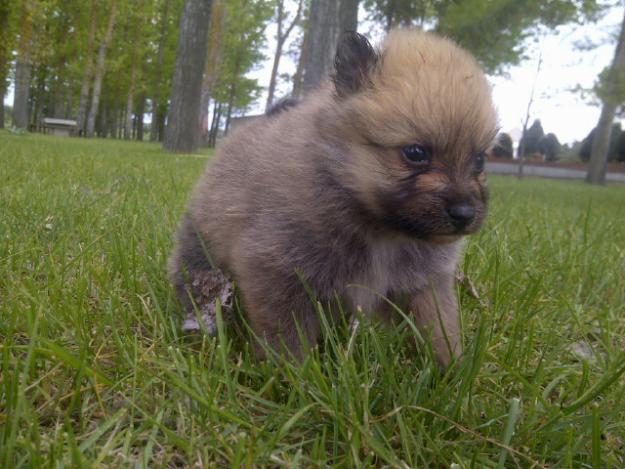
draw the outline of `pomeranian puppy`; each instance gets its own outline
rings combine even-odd
[[[416,30],[392,31],[377,51],[358,33],[347,33],[338,44],[333,78],[299,104],[283,103],[266,117],[234,132],[225,140],[194,191],[180,227],[175,248],[169,263],[169,275],[184,309],[193,311],[192,300],[201,286],[196,280],[217,267],[236,280],[248,320],[255,334],[274,350],[300,356],[319,339],[320,323],[310,292],[324,305],[339,299],[346,310],[386,314],[386,299],[405,304],[418,327],[430,338],[437,360],[444,366],[461,353],[460,321],[454,285],[455,273],[462,251],[463,237],[479,229],[486,215],[488,198],[484,173],[485,153],[496,136],[497,122],[488,82],[474,58],[450,40]],[[261,357],[263,348],[256,344],[256,351]]]

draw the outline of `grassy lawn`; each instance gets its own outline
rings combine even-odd
[[[366,324],[352,332],[346,328],[326,332],[323,345],[299,368],[274,362],[254,364],[245,345],[228,328],[216,338],[186,337],[179,331],[180,317],[163,271],[175,228],[190,189],[202,171],[206,158],[167,155],[156,145],[93,140],[61,139],[36,135],[16,136],[0,131],[0,467],[123,467],[240,466],[339,467],[625,467],[625,274],[625,186],[599,188],[568,182],[491,178],[492,208],[487,227],[469,243],[463,270],[479,290],[479,299],[460,286],[467,354],[462,362],[443,375],[416,345],[409,326],[390,331]]]

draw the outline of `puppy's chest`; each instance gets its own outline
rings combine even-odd
[[[345,298],[347,305],[353,309],[358,309],[368,314],[376,310],[384,299],[400,294],[411,293],[427,287],[430,279],[444,273],[453,272],[457,262],[457,250],[453,248],[448,250],[425,249],[415,243],[401,243],[382,242],[370,245],[365,268],[353,276],[345,291]]]

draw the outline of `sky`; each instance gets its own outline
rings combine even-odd
[[[582,140],[596,125],[601,108],[593,102],[592,93],[581,93],[578,89],[591,89],[601,71],[610,64],[613,57],[616,39],[623,14],[623,5],[617,5],[597,22],[583,25],[567,25],[545,34],[538,42],[529,44],[527,51],[528,59],[517,66],[509,67],[502,76],[489,76],[493,89],[493,97],[498,110],[501,129],[506,132],[519,133],[523,126],[534,82],[536,86],[530,114],[530,125],[534,118],[540,118],[545,133],[554,132],[562,143],[570,143],[576,140]],[[270,25],[267,30],[266,60],[249,75],[258,79],[261,86],[268,86],[273,54],[275,27]],[[373,43],[381,37],[380,31],[362,22],[361,32],[370,36]],[[281,60],[280,73],[293,73],[296,67],[292,59],[286,56]],[[250,114],[263,112],[267,93],[263,93],[255,106],[250,110]],[[287,94],[290,87],[286,82],[278,86],[277,97]],[[5,98],[5,104],[13,104],[12,87]],[[589,50],[582,50],[577,46],[591,43],[596,46]],[[543,62],[540,71],[537,76],[538,58],[542,55]]]

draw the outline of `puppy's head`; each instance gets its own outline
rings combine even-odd
[[[363,36],[349,32],[339,44],[335,62],[334,84],[337,119],[334,123],[347,143],[341,179],[357,196],[372,216],[386,227],[433,242],[446,242],[476,231],[485,219],[488,198],[483,171],[485,154],[496,134],[497,120],[488,83],[474,58],[451,41],[423,32],[410,30],[391,32],[379,51],[375,51]]]

